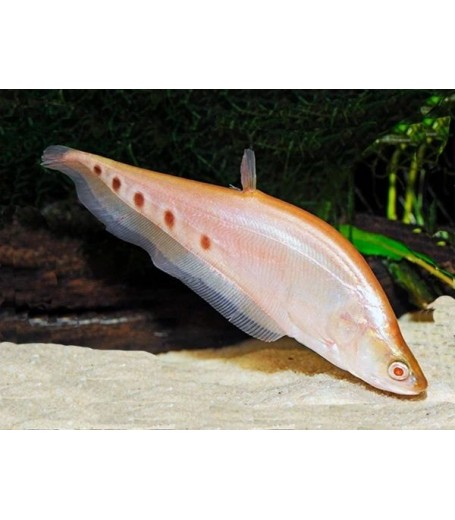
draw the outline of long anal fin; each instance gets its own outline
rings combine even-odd
[[[106,229],[114,235],[124,240],[140,246],[148,252],[157,267],[182,281],[210,304],[226,318],[246,333],[262,341],[275,341],[286,334],[271,317],[267,315],[236,281],[230,279],[206,261],[187,249],[150,220],[124,202],[95,175],[91,171],[84,163],[83,153],[60,146],[47,148],[43,156],[43,165],[63,172],[72,178],[75,184],[80,201],[102,222],[106,225]],[[76,157],[80,153],[80,160]]]

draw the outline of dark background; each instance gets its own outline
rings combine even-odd
[[[379,154],[364,154],[376,139],[391,132],[395,124],[401,121],[415,122],[422,119],[421,110],[431,96],[450,96],[450,91],[420,90],[262,91],[146,91],[64,91],[23,90],[0,92],[0,204],[2,208],[14,206],[43,208],[50,203],[72,197],[73,191],[70,182],[57,173],[46,171],[38,166],[42,149],[51,144],[62,144],[156,170],[219,184],[238,183],[240,158],[245,147],[252,146],[256,152],[261,190],[302,206],[333,222],[352,210],[352,176],[356,174],[355,185],[362,186],[381,175],[381,165],[375,164],[379,155],[388,155],[394,147],[384,147]],[[453,130],[446,156],[437,166],[446,173],[432,176],[431,183],[436,185],[451,172],[451,185],[453,189]],[[380,200],[371,193],[362,193],[364,201],[374,202],[372,209],[381,214]],[[439,221],[454,220],[453,204],[446,204],[447,214],[440,212]],[[435,110],[451,113],[452,104]],[[444,198],[444,189],[436,195]]]

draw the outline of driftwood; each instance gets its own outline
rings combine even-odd
[[[20,225],[16,221],[0,230],[0,340],[18,342],[48,342],[107,348],[146,350],[154,353],[178,349],[231,344],[244,338],[244,334],[229,323],[200,298],[179,282],[163,274],[152,266],[147,254],[130,245],[124,245],[128,254],[112,251],[109,246],[118,242],[101,233],[102,243],[87,245],[82,239],[54,233],[44,227],[34,229]],[[435,241],[421,234],[417,235],[408,227],[376,217],[362,216],[358,223],[362,228],[382,233],[404,241],[411,247],[427,254],[450,269],[455,257],[454,250],[437,246]],[[401,315],[412,308],[402,290],[396,287],[382,261],[375,259],[370,263],[388,295],[397,314]],[[131,251],[141,268],[141,275],[130,276],[126,265]]]

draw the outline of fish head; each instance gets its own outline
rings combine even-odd
[[[404,395],[418,395],[427,389],[427,381],[417,361],[403,338],[397,321],[390,307],[385,305],[380,305],[371,306],[359,300],[347,302],[342,309],[338,309],[332,317],[330,329],[330,339],[337,357],[333,362],[376,388],[386,391]]]
[[[427,387],[427,381],[417,361],[402,336],[397,323],[391,327],[387,327],[385,330],[372,327],[367,327],[360,338],[351,361],[350,371],[366,382],[379,389],[386,391],[404,395],[417,395],[425,391]]]

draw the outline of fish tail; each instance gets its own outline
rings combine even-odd
[[[65,155],[73,149],[68,147],[59,145],[54,145],[47,147],[44,151],[41,159],[42,161],[41,165],[48,168],[55,169],[59,169],[57,168],[65,163]]]

